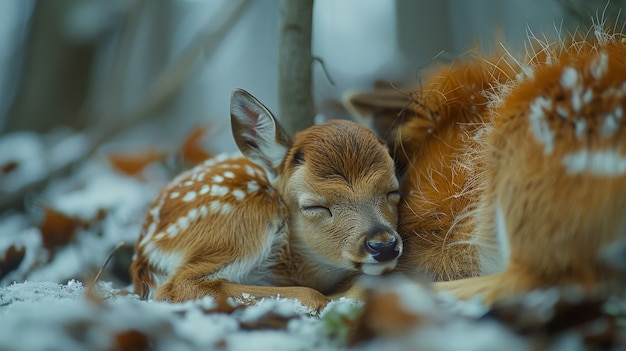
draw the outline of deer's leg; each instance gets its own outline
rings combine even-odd
[[[365,300],[366,296],[366,287],[357,281],[346,287],[345,288],[334,293],[328,296],[329,299],[334,300],[344,297],[349,298],[356,300]]]
[[[142,300],[148,298],[151,289],[153,289],[156,284],[151,273],[154,269],[144,258],[143,256],[139,256],[132,262],[131,267],[132,279],[134,288],[134,292],[139,295]]]
[[[445,291],[451,293],[456,297],[465,300],[480,296],[487,305],[501,299],[518,296],[524,293],[534,289],[540,288],[545,286],[538,277],[518,267],[513,266],[509,266],[506,271],[499,273],[490,275],[451,281],[434,282],[432,286],[434,291],[441,292]]]
[[[176,302],[180,302],[188,300],[201,298],[208,295],[220,300],[231,298],[246,300],[258,300],[265,297],[279,297],[295,299],[299,300],[303,305],[310,307],[313,311],[318,311],[325,307],[329,300],[326,296],[314,289],[306,287],[296,286],[281,287],[263,286],[243,285],[221,280],[213,280],[208,278],[206,272],[210,272],[215,270],[206,270],[200,265],[191,266],[187,265],[171,278],[168,282],[158,289],[155,299]]]

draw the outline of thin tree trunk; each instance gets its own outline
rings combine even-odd
[[[288,132],[293,134],[314,124],[314,109],[311,94],[311,71],[313,58],[311,52],[311,37],[313,0],[282,0],[282,7],[280,31],[279,64],[278,99],[278,111],[282,124]]]

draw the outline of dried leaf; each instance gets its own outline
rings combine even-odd
[[[108,158],[113,168],[129,176],[136,176],[150,164],[161,160],[164,158],[164,154],[155,150],[149,150],[133,153],[115,153],[109,154]]]
[[[197,127],[188,135],[181,146],[181,150],[182,156],[185,162],[193,164],[198,164],[209,158],[215,156],[211,153],[206,151],[202,146],[202,140],[205,136],[209,128],[203,127]]]
[[[69,216],[57,211],[50,207],[47,206],[43,208],[43,219],[40,225],[40,229],[43,241],[43,245],[51,254],[53,257],[55,250],[68,244],[73,240],[77,229],[85,227],[86,223],[76,218]]]
[[[13,171],[18,168],[19,164],[18,163],[14,161],[10,161],[0,166],[0,174],[7,174]]]
[[[268,312],[257,319],[252,321],[240,321],[239,323],[242,329],[247,330],[286,330],[288,322],[297,316],[293,316],[285,317],[272,312]]]
[[[407,311],[401,297],[397,294],[393,292],[382,292],[370,291],[367,295],[365,304],[365,308],[361,318],[357,320],[356,327],[350,339],[350,343],[354,345],[359,342],[370,340],[376,337],[391,337],[404,335],[417,326],[425,322],[426,317]]]
[[[76,230],[80,228],[87,228],[96,221],[103,219],[106,215],[106,211],[100,209],[95,218],[88,220],[83,220],[63,213],[55,209],[44,200],[37,196],[31,194],[25,198],[25,205],[29,213],[39,225],[40,232],[42,237],[43,245],[50,253],[50,258],[54,257],[54,254],[57,249],[70,243],[74,238]]]
[[[214,297],[214,300],[217,306],[209,309],[205,309],[202,311],[206,314],[214,313],[231,314],[239,309],[246,308],[246,306],[242,304],[234,305],[229,302],[228,298],[223,296],[218,297]]]
[[[115,343],[110,350],[113,351],[130,351],[149,350],[153,349],[151,341],[149,337],[144,333],[140,331],[131,329],[129,330],[117,333],[114,337]]]
[[[214,348],[219,349],[227,349],[227,347],[228,345],[226,340],[225,339],[221,339],[214,343]]]
[[[203,313],[207,315],[212,314],[225,314],[229,315],[238,310],[243,309],[248,307],[247,305],[241,304],[234,305],[230,303],[228,298],[223,296],[221,297],[213,297],[213,301],[214,301],[216,305],[211,307],[199,306],[199,308]],[[180,310],[176,310],[174,313],[179,316],[184,317],[189,311],[189,309],[185,308]]]
[[[598,296],[593,298],[572,297],[570,290],[559,291],[558,299],[548,303],[529,303],[529,297],[532,293],[515,300],[501,302],[493,306],[485,318],[495,319],[520,334],[527,336],[538,345],[547,345],[559,335],[570,332],[576,332],[587,347],[595,347],[610,348],[618,345],[622,346],[619,336],[625,334],[626,329],[623,325],[620,330],[618,319],[620,317],[606,312],[607,297]],[[536,295],[533,300],[537,299]]]
[[[25,254],[25,248],[16,248],[15,245],[11,245],[4,254],[4,257],[0,259],[0,280],[6,276],[6,275],[19,267],[24,258]]]

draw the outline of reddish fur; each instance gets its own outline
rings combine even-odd
[[[404,115],[405,121],[397,132],[397,138],[393,141],[397,159],[406,159],[406,172],[401,182],[402,191],[405,196],[399,207],[399,232],[403,237],[407,250],[399,269],[420,274],[425,273],[435,280],[448,280],[479,275],[480,269],[474,246],[470,244],[473,229],[469,219],[458,219],[472,209],[477,201],[477,184],[471,175],[479,170],[480,165],[465,161],[475,150],[477,133],[481,133],[486,119],[488,101],[483,92],[491,90],[495,84],[505,81],[511,73],[505,60],[495,65],[483,60],[472,62],[462,62],[438,69],[424,85],[422,91],[415,94]]]
[[[626,111],[626,94],[608,93],[612,87],[623,91],[626,80],[626,45],[618,35],[611,37],[606,35],[598,40],[577,40],[561,43],[524,60],[532,71],[530,76],[510,59],[480,58],[435,71],[401,114],[403,119],[390,138],[396,160],[407,165],[401,184],[404,196],[399,209],[399,232],[404,239],[406,249],[398,269],[412,276],[426,274],[436,281],[466,279],[436,283],[434,288],[452,291],[460,297],[482,295],[489,301],[539,288],[576,285],[591,293],[616,284],[624,285],[624,278],[606,265],[601,253],[604,248],[626,237],[626,174],[604,176],[585,172],[570,174],[564,165],[564,157],[582,150],[612,150],[624,158],[626,154],[626,129],[623,122],[612,135],[604,136],[601,132],[603,120],[619,106]],[[574,68],[586,89],[593,90],[593,97],[578,113],[574,113],[572,93],[560,83],[567,67]],[[531,106],[540,95],[553,102],[553,109],[544,109],[546,123],[555,137],[550,143],[539,140],[530,122]],[[490,262],[502,261],[497,239],[496,206],[501,208],[505,221],[510,259],[501,263],[504,270],[499,273],[478,277],[482,274],[494,273]],[[603,52],[608,55],[607,73],[594,78],[592,66],[597,65]],[[582,138],[576,135],[576,122],[583,118],[587,127]],[[558,107],[570,117],[561,117],[554,106]],[[490,106],[485,94],[496,97]]]
[[[232,212],[246,214],[246,221],[242,221],[240,216],[225,216],[219,213],[211,212],[205,217],[190,226],[188,230],[171,238],[166,237],[159,240],[154,238],[149,241],[170,251],[185,253],[186,261],[175,279],[160,288],[156,294],[158,298],[180,301],[198,297],[195,287],[186,285],[185,281],[202,280],[202,277],[213,273],[236,257],[250,256],[264,245],[264,233],[266,224],[278,218],[286,218],[286,212],[278,195],[271,188],[266,177],[248,175],[243,167],[248,166],[260,173],[265,173],[259,166],[245,159],[218,162],[213,167],[202,164],[183,177],[178,178],[162,192],[152,207],[164,200],[159,212],[160,220],[154,233],[163,232],[182,215],[201,205],[200,201],[186,202],[180,200],[187,191],[199,192],[203,186],[211,184],[211,179],[217,175],[222,176],[224,169],[235,173],[235,179],[225,178],[220,184],[233,190],[238,189],[247,192],[246,185],[249,181],[254,181],[261,187],[257,192],[247,195],[247,201],[236,202],[231,192],[219,197],[219,201],[236,206]],[[149,263],[144,253],[145,246],[137,245],[137,257],[133,263],[135,290],[143,299],[148,296],[148,287],[158,288],[148,272],[159,270]],[[187,186],[182,185],[200,173],[205,173],[203,181]],[[147,220],[143,225],[141,241],[152,221]],[[175,199],[169,199],[172,192],[182,193]],[[207,234],[217,229],[217,233],[207,240]],[[205,196],[197,196],[206,200],[218,198]],[[233,168],[228,165],[238,164],[241,168]],[[214,227],[218,222],[220,227]],[[259,207],[257,203],[264,203]]]
[[[312,127],[298,134],[292,143],[266,108],[245,92],[236,91],[231,102],[233,130],[239,148],[251,160],[241,157],[219,161],[209,160],[173,180],[161,193],[149,211],[136,250],[136,257],[131,268],[135,290],[140,297],[176,301],[200,298],[207,295],[221,299],[230,298],[279,296],[295,298],[317,310],[328,302],[326,295],[345,290],[363,266],[374,264],[383,273],[389,262],[379,265],[366,250],[367,239],[383,242],[396,237],[401,254],[401,239],[395,231],[397,216],[397,196],[390,196],[398,187],[392,160],[382,142],[368,129],[351,122],[335,121]],[[332,215],[327,216],[325,211],[303,210],[303,206],[325,206]],[[179,225],[175,235],[165,235],[172,225]],[[250,190],[250,181],[257,185]],[[387,224],[386,230],[377,230]]]
[[[558,57],[558,65],[539,66],[535,71],[535,78],[524,81],[510,93],[495,111],[493,131],[487,140],[485,178],[487,199],[500,202],[506,218],[511,256],[505,271],[491,279],[497,280],[480,289],[489,300],[520,291],[557,285],[577,285],[591,292],[620,276],[607,267],[600,255],[601,249],[626,236],[624,218],[626,211],[626,178],[624,174],[605,177],[585,173],[572,175],[568,173],[562,163],[564,155],[584,149],[596,150],[615,149],[621,155],[626,155],[626,129],[621,125],[613,136],[602,137],[600,131],[604,116],[618,106],[626,107],[626,96],[603,95],[610,87],[621,87],[626,81],[626,44],[616,41],[600,45],[591,43],[574,46],[572,51],[565,50]],[[554,111],[549,111],[548,123],[555,133],[554,152],[545,156],[544,147],[533,140],[527,118],[529,105],[540,93],[550,96],[553,101],[570,101],[569,92],[562,88],[560,82],[565,67],[573,67],[580,74],[586,88],[594,89],[593,99],[577,118],[585,119],[589,129],[583,141],[576,138],[574,126],[566,121]],[[589,67],[592,61],[597,59],[600,52],[608,53],[608,73],[599,79],[592,78]]]

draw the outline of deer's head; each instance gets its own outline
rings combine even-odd
[[[234,90],[231,100],[231,120],[234,137],[240,150],[247,158],[263,167],[288,208],[292,250],[296,250],[314,264],[326,269],[331,268],[362,272],[373,275],[381,274],[394,268],[402,251],[402,240],[395,230],[397,222],[397,206],[400,199],[399,188],[393,162],[384,144],[366,127],[348,121],[334,121],[310,127],[299,133],[292,140],[267,108],[245,91]]]

